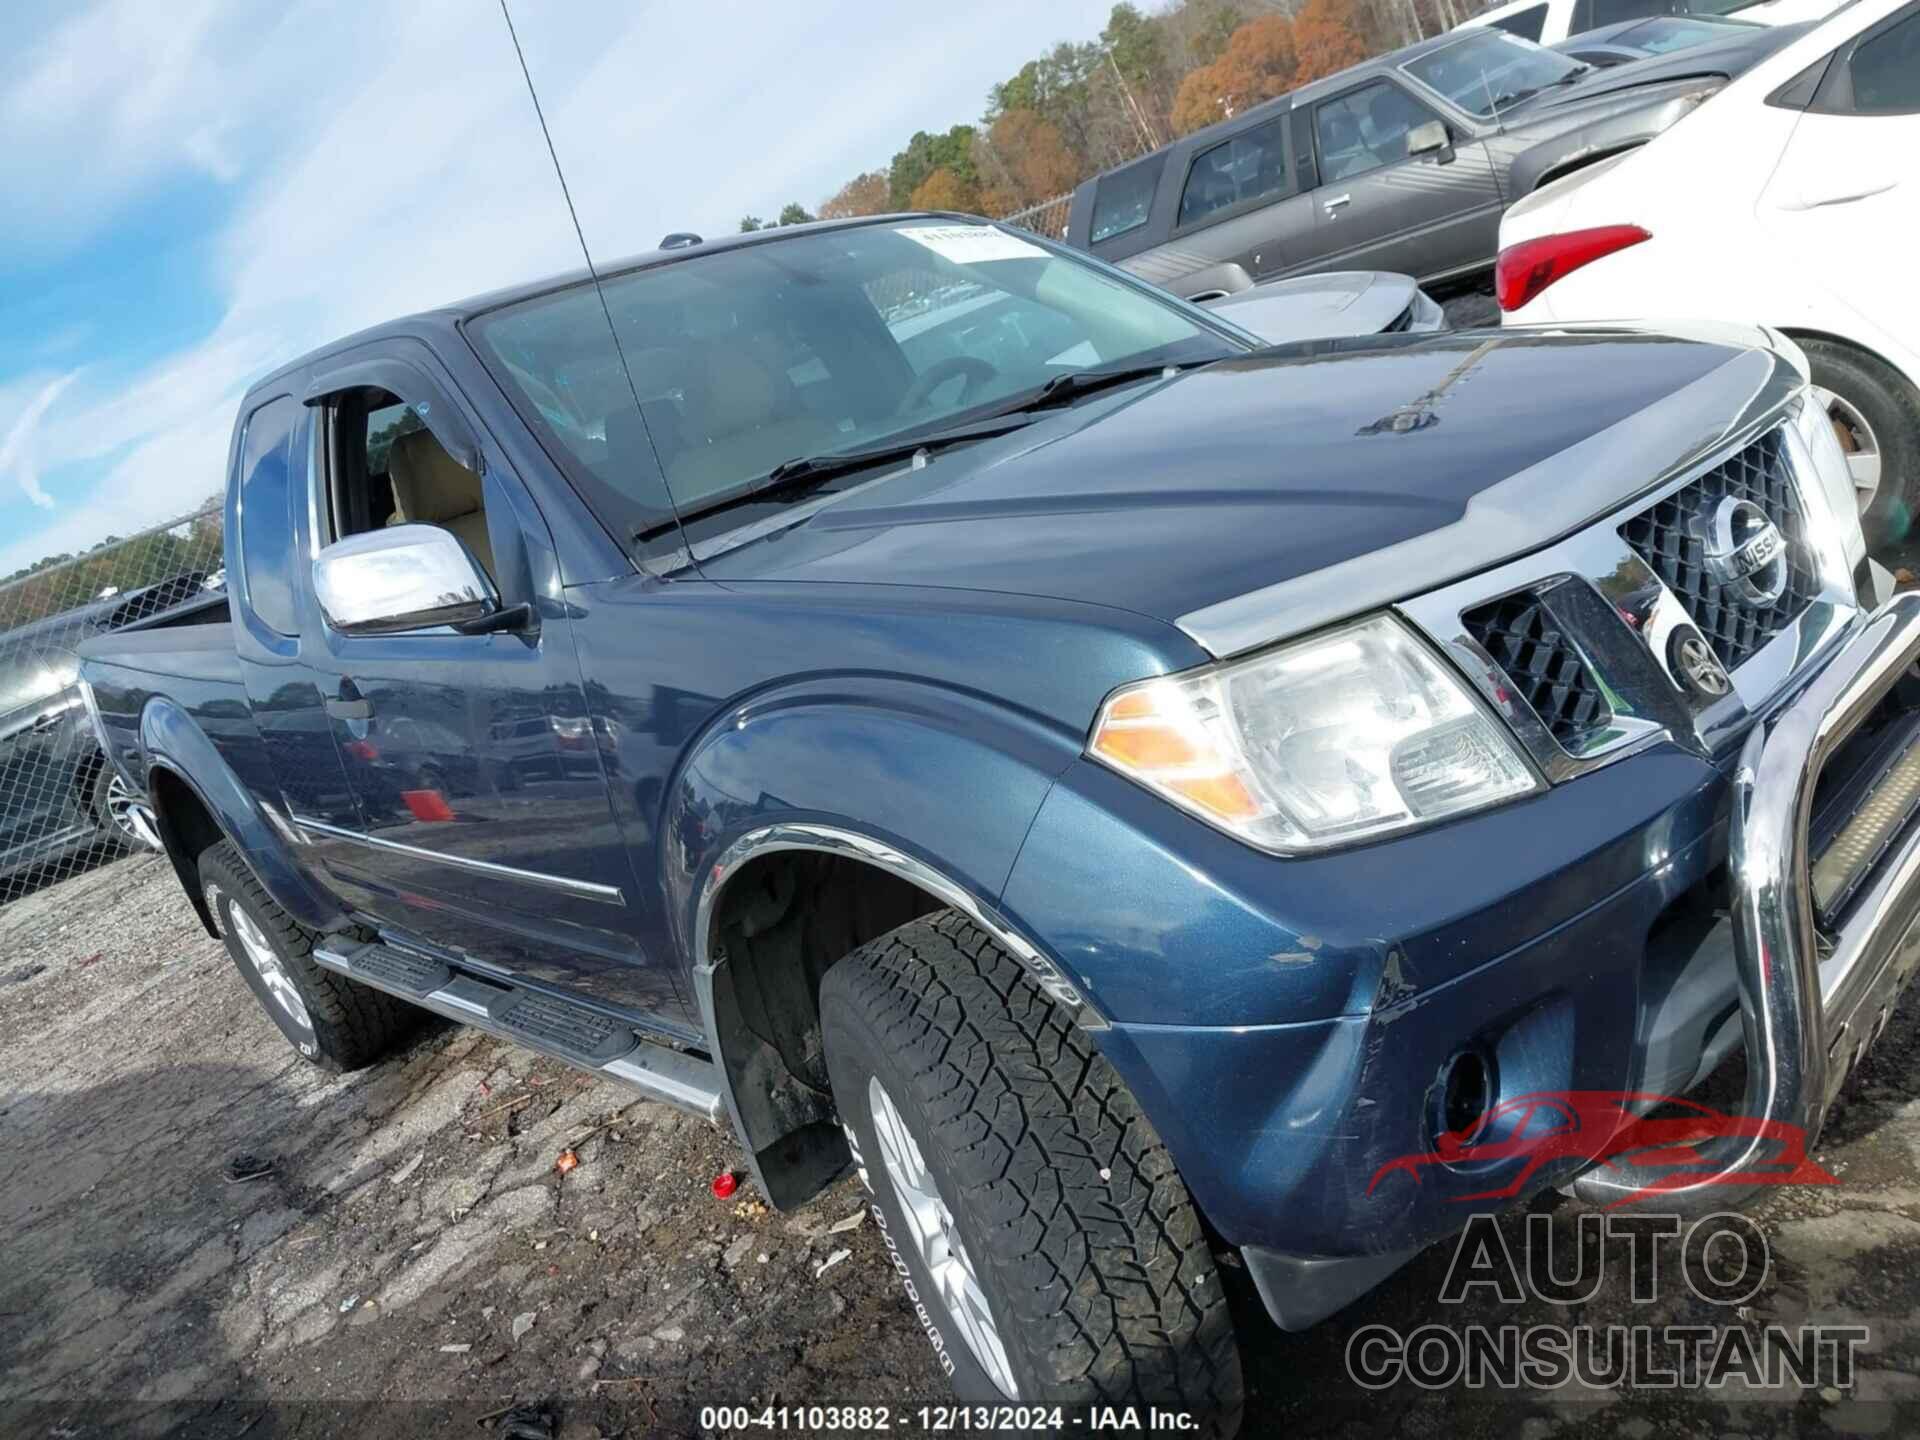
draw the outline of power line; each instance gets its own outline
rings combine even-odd
[[[506,0],[500,0],[500,6],[570,218],[591,280],[603,311],[621,368],[650,447],[654,447],[651,434],[646,428],[644,416],[619,335],[560,161]],[[670,490],[665,484],[665,469],[661,464],[662,485],[674,513],[676,526],[680,523],[677,508]],[[655,461],[659,465],[658,451],[654,449]]]

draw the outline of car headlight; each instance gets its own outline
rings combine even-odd
[[[1794,417],[1796,429],[1817,475],[1838,535],[1844,569],[1839,579],[1847,584],[1867,552],[1852,474],[1831,418],[1811,387],[1804,390]]]
[[[1249,658],[1125,686],[1107,698],[1089,736],[1089,754],[1188,811],[1257,847],[1284,853],[1318,850],[1411,829],[1545,788],[1511,737],[1457,676],[1397,619],[1379,614]]]

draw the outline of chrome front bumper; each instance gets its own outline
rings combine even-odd
[[[1906,593],[1889,600],[1790,706],[1750,732],[1734,777],[1729,855],[1747,1078],[1743,1116],[1799,1128],[1810,1153],[1837,1091],[1882,1027],[1920,959],[1920,830],[1891,846],[1849,907],[1848,917],[1825,951],[1813,918],[1810,837],[1815,788],[1825,766],[1920,657],[1920,594]],[[1713,1172],[1688,1186],[1658,1191],[1659,1208],[1686,1212],[1725,1208],[1757,1197],[1763,1187],[1731,1179],[1765,1169],[1777,1146],[1773,1138],[1757,1133],[1735,1137],[1712,1155]],[[1576,1178],[1573,1191],[1585,1200],[1608,1205],[1647,1191],[1649,1175],[1609,1161]]]

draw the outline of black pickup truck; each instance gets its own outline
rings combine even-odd
[[[1765,332],[1400,333],[1264,349],[1220,318],[1052,242],[957,216],[906,216],[781,230],[674,249],[396,321],[298,359],[252,387],[234,430],[227,522],[230,615],[218,623],[89,641],[81,675],[110,759],[146,794],[186,891],[291,1044],[323,1066],[375,1061],[422,1008],[493,1032],[734,1128],[756,1185],[788,1208],[856,1168],[930,1344],[963,1397],[1029,1405],[1160,1404],[1231,1433],[1244,1403],[1237,1345],[1214,1256],[1235,1251],[1278,1324],[1313,1325],[1480,1212],[1550,1185],[1611,1202],[1649,1183],[1598,1129],[1541,1163],[1498,1130],[1523,1097],[1559,1093],[1677,1097],[1745,1043],[1751,1127],[1661,1182],[1663,1208],[1739,1204],[1754,1133],[1813,1138],[1920,955],[1920,718],[1910,695],[1920,609],[1865,558],[1847,467],[1790,340]]]

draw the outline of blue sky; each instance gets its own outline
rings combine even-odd
[[[268,7],[251,0],[8,0],[0,17],[0,135],[0,505],[0,577],[33,560],[176,516],[219,489],[234,404],[252,376],[306,347],[395,314],[578,264],[578,251],[495,0],[293,0]],[[1056,41],[1094,36],[1112,0],[983,0],[958,12],[861,0],[702,6],[586,0],[513,0],[514,17],[596,258],[643,251],[669,230],[729,231],[742,213],[772,214],[789,198],[812,206],[860,169],[881,167],[911,132],[975,119],[989,86]]]

